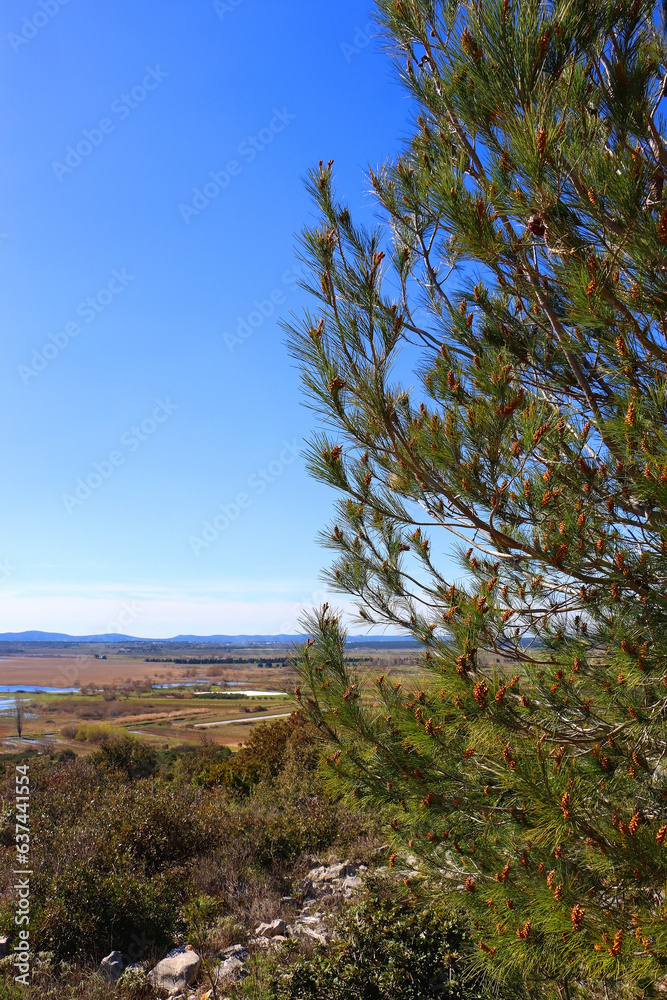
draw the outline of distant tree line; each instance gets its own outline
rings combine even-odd
[[[145,658],[145,662],[170,663],[185,665],[213,665],[236,664],[248,664],[257,662],[258,666],[264,665],[268,666],[272,666],[276,665],[285,666],[287,662],[285,658],[268,658],[257,660],[253,658],[248,659],[231,657],[223,658],[163,658],[156,657],[152,658]]]

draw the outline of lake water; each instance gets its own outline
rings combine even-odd
[[[78,693],[79,688],[69,687],[54,687],[34,685],[0,685],[0,694],[25,694],[44,693],[61,694]],[[250,697],[271,696],[282,696],[284,692],[249,690],[235,690],[234,693]],[[176,688],[184,686],[191,686],[202,683],[202,680],[194,681],[154,685],[154,687],[165,688]],[[6,712],[14,709],[14,698],[0,698],[0,712]]]
[[[79,691],[79,688],[61,688],[31,685],[0,685],[0,694],[11,694],[54,693],[75,693]],[[14,698],[0,698],[0,712],[6,712],[14,708]]]
[[[77,687],[54,687],[30,685],[0,685],[0,693],[75,693],[81,690]]]
[[[174,682],[159,684],[153,684],[152,687],[156,689],[166,689],[177,688],[187,686],[193,686],[199,684],[206,683],[206,678],[202,678],[195,681],[188,681]]]

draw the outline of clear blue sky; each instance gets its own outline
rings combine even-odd
[[[313,540],[331,513],[333,495],[308,479],[298,452],[314,418],[300,403],[300,389],[276,320],[306,303],[292,279],[294,236],[313,213],[301,179],[317,159],[335,158],[338,186],[363,220],[374,221],[365,170],[396,150],[407,127],[410,106],[377,42],[366,39],[371,0],[291,0],[167,0],[155,5],[125,0],[9,0],[1,12],[2,112],[0,246],[0,311],[3,334],[0,453],[0,632],[34,628],[79,633],[113,630],[150,635],[294,631],[299,608],[319,598],[318,573],[329,557]]]

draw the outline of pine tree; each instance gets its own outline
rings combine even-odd
[[[663,196],[667,154],[661,108],[667,84],[667,59],[660,9],[645,0],[467,0],[378,0],[378,17],[415,107],[415,128],[401,155],[369,175],[382,219],[373,232],[357,226],[334,192],[332,163],[318,165],[309,180],[321,217],[302,237],[318,309],[291,327],[291,349],[302,365],[306,393],[328,428],[310,443],[310,471],[340,493],[336,521],[322,538],[338,555],[328,577],[334,588],[358,598],[360,618],[418,639],[430,681],[422,689],[381,676],[372,683],[348,667],[340,618],[326,607],[307,621],[313,639],[300,655],[301,701],[331,746],[327,767],[354,797],[393,809],[394,864],[410,856],[419,881],[467,913],[485,970],[499,978],[519,975],[531,996],[649,996],[667,974],[667,515],[667,202]],[[414,386],[404,387],[397,371],[416,348],[420,358]],[[463,572],[450,580],[439,556],[447,546],[458,551]]]

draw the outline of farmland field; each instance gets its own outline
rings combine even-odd
[[[89,753],[107,734],[124,731],[163,748],[204,741],[236,747],[246,741],[252,728],[265,720],[288,715],[297,708],[292,692],[297,678],[289,662],[291,650],[285,643],[259,647],[201,644],[138,643],[130,645],[74,644],[27,644],[20,646],[0,643],[0,753],[16,752],[32,739],[35,749],[71,750],[77,754]],[[415,648],[383,644],[377,648],[350,648],[349,657],[361,673],[396,670],[418,682],[420,656]],[[23,740],[17,738],[15,712],[16,687],[23,707]],[[29,689],[50,688],[47,692]]]

